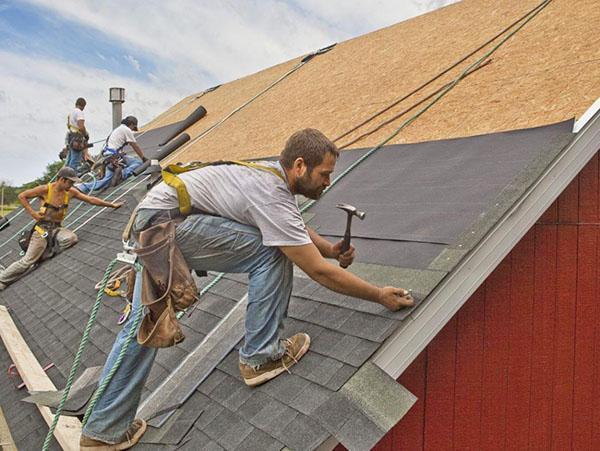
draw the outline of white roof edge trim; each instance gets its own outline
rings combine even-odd
[[[600,109],[600,98],[598,98],[574,124],[573,129],[573,133],[578,133],[591,119]]]
[[[404,321],[400,329],[390,336],[373,357],[373,362],[396,380],[455,314],[538,219],[596,153],[600,148],[600,113],[597,112],[584,128],[527,191],[486,235],[480,242],[434,290],[425,304]]]

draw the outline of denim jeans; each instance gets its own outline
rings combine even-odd
[[[238,223],[225,218],[206,215],[190,215],[177,227],[176,236],[177,243],[191,269],[249,274],[248,301],[245,323],[245,341],[240,351],[240,361],[256,366],[282,356],[285,350],[280,340],[283,324],[292,290],[293,268],[291,261],[276,247],[267,247],[262,244],[262,236],[256,228]],[[155,357],[157,350],[140,346],[134,339],[130,344],[125,357],[103,395],[99,399],[83,430],[83,435],[110,443],[116,443],[134,419],[144,384]],[[141,303],[141,275],[137,274],[134,292],[132,314],[117,337],[105,365],[101,381],[116,359],[131,326],[135,314]],[[160,210],[146,210],[138,211],[134,231],[143,229],[153,215],[161,214]]]
[[[79,184],[75,185],[82,193],[89,193],[92,191],[99,191],[109,186],[115,172],[107,165],[103,179]],[[142,165],[142,161],[138,158],[125,155],[123,159],[126,165],[122,173],[122,178],[125,179],[132,175],[135,169]]]
[[[83,151],[81,150],[75,150],[68,146],[68,151],[66,163],[65,165],[74,169],[74,171],[78,169],[81,163]]]

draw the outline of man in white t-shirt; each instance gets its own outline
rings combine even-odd
[[[89,135],[85,126],[85,118],[84,111],[86,104],[86,100],[80,97],[76,101],[74,110],[68,115],[67,122],[67,133],[65,139],[65,148],[62,152],[66,152],[66,166],[70,167],[77,170],[81,163],[82,157],[84,161],[91,161],[87,148],[87,144],[89,139]]]
[[[242,377],[247,385],[254,386],[264,383],[289,369],[309,350],[310,338],[305,332],[286,338],[281,335],[292,290],[294,263],[316,282],[334,291],[378,303],[391,310],[412,306],[414,302],[408,291],[401,288],[375,286],[327,260],[335,259],[347,267],[354,259],[354,247],[342,254],[342,241],[332,244],[305,225],[295,198],[296,193],[317,200],[328,185],[338,157],[337,147],[318,130],[306,129],[295,133],[288,140],[279,161],[261,163],[252,167],[232,164],[213,165],[180,174],[179,179],[185,186],[192,210],[176,228],[176,242],[190,268],[197,271],[210,270],[234,273],[247,273],[249,277],[244,342],[239,351],[239,366]],[[84,428],[80,442],[81,449],[103,449],[108,445],[133,446],[144,433],[147,424],[141,419],[134,419],[146,378],[151,368],[157,350],[131,342],[116,373],[99,399]],[[152,189],[139,205],[133,231],[137,233],[179,215],[179,191],[163,182]],[[118,335],[104,367],[102,379],[111,370],[133,326],[134,313]],[[137,273],[133,296],[133,312],[141,308],[141,273]]]
[[[101,190],[110,185],[116,175],[121,181],[127,178],[147,159],[137,142],[133,132],[138,130],[137,126],[138,122],[134,116],[128,116],[122,120],[120,125],[112,131],[108,137],[102,152],[103,157],[108,158],[103,179],[76,185],[76,188],[85,193]],[[125,154],[122,150],[128,144],[140,158],[138,158]]]

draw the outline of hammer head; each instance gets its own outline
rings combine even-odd
[[[362,211],[357,210],[354,206],[347,204],[339,204],[335,206],[345,211],[350,215],[352,215],[356,216],[360,219],[363,220],[366,215],[366,213]]]

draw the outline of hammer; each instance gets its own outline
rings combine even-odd
[[[347,213],[347,219],[346,228],[341,249],[341,253],[345,252],[350,248],[351,232],[351,225],[353,216],[357,216],[359,219],[363,220],[367,213],[357,210],[354,206],[347,204],[339,204],[335,207],[339,208]],[[345,268],[348,266],[345,266],[340,263],[341,267]]]

